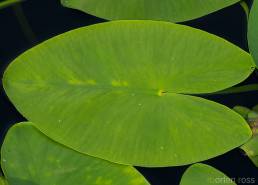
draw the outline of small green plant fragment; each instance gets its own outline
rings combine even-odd
[[[246,15],[247,20],[249,17],[250,10],[248,5],[246,1],[244,0],[242,0],[240,3],[240,4],[244,11]]]
[[[252,58],[248,53],[220,38],[202,31],[185,26],[165,22],[151,21],[114,21],[78,29],[49,40],[18,57],[8,68],[4,76],[3,83],[7,94],[20,112],[29,120],[35,123],[36,127],[53,139],[80,152],[111,161],[117,163],[139,166],[176,166],[204,160],[220,155],[246,142],[251,136],[250,128],[242,117],[227,107],[192,95],[197,94],[210,93],[219,91],[237,84],[247,78],[253,70],[254,66]]]
[[[221,172],[214,168],[210,166],[203,164],[194,164],[187,169],[183,176],[181,180],[180,185],[214,185],[212,184],[221,185],[236,185],[234,181]]]
[[[258,146],[258,139],[257,135],[252,138],[252,139],[242,146],[241,145],[241,149],[243,149],[247,155],[249,157],[256,167],[258,167],[258,148],[257,150]]]
[[[240,114],[240,115],[246,119],[248,119],[248,114],[249,114],[251,110],[249,108],[241,106],[236,106],[232,109],[235,111]]]
[[[64,146],[54,142],[40,132],[30,123],[22,123],[12,127],[8,132],[3,144],[1,152],[1,160],[3,171],[8,182],[12,185],[70,185],[74,184],[81,185],[150,185],[133,167],[114,164],[100,159],[81,154]]]
[[[251,129],[252,129],[253,136],[252,137],[248,142],[241,146],[241,150],[242,148],[246,153],[247,155],[258,168],[258,110],[257,108],[258,106],[254,106],[252,110],[248,109],[250,110],[244,115],[248,115],[243,117],[247,120],[249,124]],[[239,108],[235,109],[235,107],[234,110],[236,110],[238,112]],[[246,110],[248,110],[247,107]]]
[[[236,3],[240,0],[179,0],[120,0],[61,0],[63,5],[71,8],[78,9],[85,12],[105,19],[114,20],[137,19],[162,20],[174,22],[180,22],[189,20],[197,18],[211,13]]]
[[[252,132],[254,136],[258,134],[258,113],[257,106],[254,106],[252,109],[252,110],[248,108],[240,106],[235,106],[233,109],[242,116],[246,119],[249,125],[252,130]]]
[[[0,1],[0,9],[2,9],[13,5],[19,3],[23,2],[25,0],[2,0],[4,1]]]
[[[258,66],[258,1],[256,0],[254,0],[253,5],[251,9],[251,10],[249,18],[248,34],[248,38],[250,51],[254,58],[257,66]]]
[[[258,105],[257,105],[253,107],[252,110],[258,112]]]

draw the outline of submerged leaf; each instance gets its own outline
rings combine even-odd
[[[255,136],[248,142],[242,146],[241,145],[241,149],[243,149],[248,157],[249,157],[256,167],[258,167],[258,137],[257,135]]]
[[[248,112],[247,120],[252,130],[253,134],[253,136],[248,142],[241,146],[241,149],[243,149],[248,157],[251,159],[254,164],[258,167],[258,112],[257,107],[256,105],[253,109]]]
[[[249,43],[250,51],[254,58],[257,66],[258,66],[258,1],[256,0],[254,0],[252,8],[250,13],[248,31],[248,39]]]
[[[74,184],[79,185],[148,185],[150,184],[132,167],[114,164],[106,161],[85,155],[79,153],[54,142],[41,133],[30,123],[23,123],[14,126],[9,131],[6,137],[1,151],[2,153],[2,167],[5,175],[8,181],[11,185],[70,185]]]
[[[240,114],[243,118],[248,119],[248,114],[249,114],[251,110],[249,108],[241,106],[236,106],[232,109],[235,111]]]
[[[221,172],[214,168],[210,166],[203,164],[195,164],[191,166],[190,166],[184,174],[181,180],[180,185],[215,185],[213,184],[220,185],[236,185],[233,180],[234,179],[231,179]]]
[[[25,0],[2,0],[4,1],[0,1],[0,10],[7,7],[11,6],[15,4],[23,2]]]
[[[202,31],[188,27],[170,23],[150,21],[116,21],[82,28],[56,37],[36,47],[17,58],[9,67],[5,73],[3,83],[7,94],[20,112],[29,120],[35,123],[37,128],[55,140],[80,152],[112,161],[118,163],[140,166],[172,166],[192,163],[220,155],[242,144],[250,138],[251,132],[244,119],[232,110],[220,104],[187,94],[211,93],[230,87],[244,80],[253,70],[253,61],[249,54],[237,47],[222,39]]]
[[[211,13],[231,5],[240,1],[238,0],[61,0],[63,5],[71,8],[78,9],[85,12],[102,18],[111,20],[134,19],[138,19],[163,20],[167,21],[176,22],[180,22],[197,18]]]

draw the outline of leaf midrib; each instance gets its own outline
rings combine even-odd
[[[177,93],[170,91],[162,89],[141,88],[126,86],[117,86],[98,84],[93,84],[95,85],[87,84],[75,84],[67,82],[68,83],[62,82],[50,82],[28,81],[8,81],[13,84],[26,85],[31,85],[45,87],[49,86],[66,88],[70,88],[74,87],[92,90],[111,90],[119,92],[120,91],[128,92],[128,93],[152,95],[162,96],[166,94],[185,94],[183,93]],[[5,83],[8,84],[8,83],[9,82]]]

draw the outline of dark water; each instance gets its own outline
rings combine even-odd
[[[59,4],[58,0],[27,0],[22,6],[25,14],[32,29],[36,36],[38,43],[54,36],[72,29],[96,23],[103,22],[104,20],[80,12],[75,10],[64,8]],[[202,29],[222,37],[246,50],[247,50],[246,29],[246,18],[243,10],[239,5],[235,5],[221,11],[196,20],[183,23],[190,26]],[[1,77],[5,68],[15,57],[35,44],[27,39],[24,35],[12,8],[8,8],[0,11],[0,65]],[[217,168],[225,173],[230,177],[235,178],[256,178],[256,184],[258,184],[258,170],[251,162],[240,150],[236,149],[226,154],[204,162]],[[153,185],[174,185],[178,184],[183,173],[187,166],[183,167],[165,168],[150,169],[144,168],[138,168],[147,178]],[[2,141],[7,130],[13,124],[25,120],[15,109],[9,101],[4,93],[1,84],[0,95],[0,120],[1,126],[0,139]],[[232,95],[214,96],[208,98],[231,107],[235,105],[242,105],[250,107],[258,104],[258,92],[245,93]],[[254,83],[258,83],[258,76],[254,74],[246,81],[242,84]]]

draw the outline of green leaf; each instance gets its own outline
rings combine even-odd
[[[245,151],[246,155],[249,157],[256,167],[258,167],[258,137],[256,134],[251,140],[242,146],[241,145],[241,149]]]
[[[3,83],[7,94],[20,112],[29,120],[36,123],[36,127],[51,138],[80,152],[108,160],[113,162],[138,166],[173,166],[187,164],[211,158],[224,153],[242,144],[250,138],[251,133],[250,129],[242,117],[227,107],[204,99],[186,94],[212,93],[234,85],[244,80],[253,70],[253,62],[251,56],[244,51],[224,40],[208,33],[188,27],[165,22],[145,21],[116,21],[82,28],[56,37],[36,47],[17,58],[9,67],[5,73]]]
[[[7,7],[11,6],[15,4],[20,3],[25,0],[3,0],[5,1],[1,1],[0,4],[0,10]]]
[[[258,107],[256,104],[251,110],[245,107],[239,106],[235,106],[234,109],[237,112],[243,117],[246,119],[249,125],[252,130],[253,135],[251,139],[243,145],[240,148],[245,151],[246,155],[252,160],[254,164],[258,167],[258,111]]]
[[[12,185],[69,185],[73,184],[80,185],[146,185],[150,184],[132,167],[114,164],[100,159],[81,154],[73,150],[67,148],[51,140],[40,132],[30,123],[24,123],[13,126],[9,131],[4,141],[1,152],[2,152],[2,156],[1,160],[4,173],[8,181]]]
[[[256,105],[252,108],[253,110],[254,111],[258,112],[258,105]]]
[[[253,136],[249,141],[242,146],[241,147],[246,153],[247,155],[258,168],[258,113],[257,106],[256,106],[248,113],[248,117],[247,119],[251,128],[252,128]]]
[[[248,29],[249,29],[248,34],[248,39],[249,43],[250,51],[254,58],[257,66],[258,66],[258,1],[256,0],[254,0],[252,8],[250,14],[249,20],[249,24]]]
[[[232,109],[235,111],[240,114],[243,118],[247,119],[248,118],[248,114],[249,114],[251,110],[249,108],[241,106],[236,106]]]
[[[253,120],[254,120],[258,119],[258,112],[254,111],[250,111],[248,114],[248,119],[252,121]]]
[[[67,7],[78,9],[85,12],[102,18],[111,20],[138,19],[163,20],[167,21],[176,22],[180,22],[197,18],[214,12],[231,5],[235,3],[239,2],[239,0],[164,0],[160,1],[156,0],[61,0],[62,4]]]
[[[236,185],[233,180],[228,177],[224,174],[216,169],[210,166],[203,164],[194,164],[187,169],[183,176],[181,180],[180,185],[215,185],[213,184],[220,185]]]

